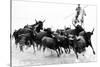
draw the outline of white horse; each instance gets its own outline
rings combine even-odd
[[[72,20],[72,24],[73,22],[77,22],[77,23],[75,23],[75,26],[77,26],[77,25],[81,25],[82,27],[83,23],[84,23],[84,16],[86,16],[86,13],[84,9],[82,9],[80,10],[80,13],[78,17],[78,21],[75,19],[75,17],[73,18],[73,20]],[[75,14],[76,16],[77,14]],[[79,21],[79,22],[78,22]]]

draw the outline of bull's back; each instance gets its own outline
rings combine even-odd
[[[42,44],[46,47],[52,48],[51,49],[55,47],[56,44],[53,38],[47,37],[46,36],[42,38]]]
[[[46,36],[47,33],[45,32],[40,32],[37,34],[37,38],[40,39],[41,39],[45,36]]]

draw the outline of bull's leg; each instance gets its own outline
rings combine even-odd
[[[18,41],[18,40],[15,40],[16,47],[17,49]]]
[[[69,50],[68,54],[70,54],[71,50],[71,46],[68,46],[68,50]]]
[[[78,55],[76,49],[74,50],[76,57],[75,62],[79,62],[78,57]]]
[[[23,46],[19,46],[21,52],[22,51],[23,53]]]
[[[25,49],[28,49],[29,47],[27,45]]]
[[[15,43],[17,49],[17,43],[15,38]]]
[[[76,51],[75,53],[78,60],[78,55]]]
[[[52,51],[51,49],[51,56],[53,52]]]
[[[62,51],[62,49],[58,48],[58,53],[60,56],[63,52]],[[61,51],[61,52],[60,53],[60,51]]]
[[[76,49],[74,47],[73,51],[74,50],[76,57],[78,60],[78,55]]]
[[[36,42],[36,47],[38,51],[38,44]]]
[[[42,44],[40,44],[39,50],[41,50],[42,46]]]
[[[60,56],[57,50],[55,50],[57,54],[58,58]]]
[[[39,50],[39,46],[40,47],[38,43],[36,47],[37,47],[37,50]]]
[[[18,46],[18,44],[16,44],[16,49]]]
[[[69,47],[68,50],[68,54],[71,52]]]
[[[92,45],[90,45],[91,49],[92,47],[93,53],[95,56],[95,52],[94,49]]]
[[[68,50],[66,49],[64,49],[64,50],[67,55]]]
[[[62,48],[60,46],[58,49],[60,54],[64,53],[63,52]]]
[[[46,47],[43,47],[43,53],[45,51]]]
[[[32,53],[36,53],[35,46],[33,43],[33,48],[34,52]]]
[[[29,45],[30,48],[32,43],[31,41],[28,41]]]
[[[61,53],[62,55],[63,51],[61,48]]]
[[[66,54],[68,53],[68,50],[66,49],[64,49]]]
[[[84,53],[83,56],[85,56]]]

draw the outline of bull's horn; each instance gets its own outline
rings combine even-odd
[[[92,34],[94,32],[94,28],[93,27]]]
[[[35,20],[37,24],[37,20],[35,18]]]
[[[76,27],[74,23],[72,21],[73,26]]]
[[[45,22],[45,20],[42,21]]]

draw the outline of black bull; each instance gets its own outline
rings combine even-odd
[[[52,38],[45,36],[42,38],[42,41],[43,51],[45,51],[45,48],[48,48],[53,50],[56,51],[58,58],[60,55],[60,51],[58,43],[56,38]]]
[[[94,28],[92,32],[87,32],[83,31],[85,32],[82,31],[82,35],[80,35],[81,31],[79,34],[79,36],[83,37],[78,39],[74,36],[73,39],[74,37],[74,39],[70,41],[70,45],[73,49],[73,50],[75,53],[78,60],[78,54],[76,53],[81,53],[86,50],[84,49],[89,46],[92,48],[93,52],[94,55],[95,53],[95,52],[92,45],[91,40],[91,35],[93,35]]]
[[[92,45],[91,40],[91,35],[93,35],[93,34],[94,28],[92,32],[89,32],[81,31],[78,36],[76,35],[72,35],[74,36],[73,39],[74,40],[71,40],[67,38],[66,39],[65,41],[60,37],[57,35],[54,37],[56,38],[44,37],[43,36],[42,43],[44,47],[45,50],[46,47],[54,50],[57,52],[57,48],[59,51],[59,55],[60,53],[60,48],[58,47],[62,47],[66,49],[65,47],[69,48],[70,45],[72,47],[74,52],[75,52],[77,58],[78,58],[78,54],[76,53],[80,53],[84,52],[86,47],[90,46],[92,48],[93,52],[94,55],[95,53],[95,52]],[[80,39],[75,38],[80,36],[84,39],[78,38]],[[73,31],[73,30],[72,29],[72,31]],[[74,29],[74,31],[75,31],[75,30]],[[61,39],[61,40],[60,41],[60,39]],[[58,40],[59,40],[59,41],[58,42]],[[57,54],[58,56],[58,53]]]
[[[63,50],[69,49],[69,41],[67,37],[65,36],[60,35],[56,34],[52,34],[52,37],[44,36],[41,40],[41,46],[43,46],[43,51],[45,51],[45,48],[48,48],[53,50],[56,51],[58,58],[61,54],[61,49],[59,48],[63,47],[65,49]],[[66,51],[65,51],[66,53],[68,52]]]
[[[26,46],[30,46],[29,43],[30,41],[30,44],[34,46],[33,42],[35,38],[34,39],[34,35],[33,30],[37,32],[40,32],[41,29],[43,29],[43,22],[45,21],[41,22],[43,21],[39,21],[37,22],[36,20],[36,23],[32,25],[31,24],[31,28],[30,25],[25,26],[27,27],[21,28],[19,29],[14,31],[13,35],[15,39],[15,43],[17,46],[18,42],[20,47],[21,52],[23,50],[23,46],[26,45]]]
[[[69,39],[65,37],[63,41],[61,39],[59,42],[59,38],[55,37],[49,37],[48,33],[44,31],[44,32],[35,33],[35,36],[36,37],[32,36],[33,34],[34,36],[34,34],[33,30],[30,34],[30,32],[25,33],[24,35],[22,34],[19,36],[18,37],[23,39],[18,39],[23,41],[22,42],[26,41],[24,40],[26,39],[30,41],[32,45],[34,40],[37,44],[39,44],[35,41],[41,41],[39,42],[40,46],[41,46],[45,47],[43,48],[45,51],[45,48],[49,48],[55,50],[57,52],[57,56],[61,55],[60,54],[60,47],[62,47],[66,49],[69,48],[70,45],[73,49],[78,59],[78,57],[77,53],[80,53],[85,50],[85,47],[91,46],[92,50],[93,49],[93,53],[95,54],[95,52],[93,48],[91,42],[91,35],[92,35],[94,30],[91,32],[85,32],[83,36],[85,41],[86,41],[86,43],[82,42],[81,41],[82,45],[78,45],[80,44],[80,40],[77,40],[74,36],[74,39],[72,40],[67,40]],[[79,36],[79,34],[82,30],[83,31],[85,30],[83,29],[79,26],[77,27],[75,28],[77,29],[73,29],[65,30],[64,32],[65,36],[67,33],[67,35],[71,34],[75,36]],[[19,35],[17,32],[16,35]],[[20,49],[22,48],[21,46]],[[33,38],[31,37],[35,37]]]

